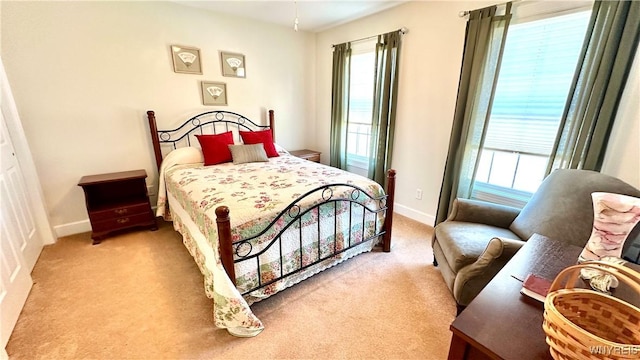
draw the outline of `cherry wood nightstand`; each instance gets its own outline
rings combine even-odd
[[[316,151],[312,150],[304,149],[302,150],[298,150],[290,151],[290,154],[294,156],[315,162],[320,163],[320,160],[321,152]]]
[[[137,227],[147,227],[153,230],[157,230],[156,220],[150,205],[145,179],[147,175],[144,169],[129,171],[85,176],[81,178],[78,184],[84,190],[86,205],[92,228],[92,234],[93,244],[99,244],[102,239],[112,232]]]

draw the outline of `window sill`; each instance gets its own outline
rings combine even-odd
[[[356,167],[362,169],[366,171],[368,170],[369,160],[368,158],[356,155],[347,154],[347,165],[349,166]]]
[[[529,200],[533,194],[528,192],[512,189],[476,181],[474,184],[471,196],[472,199],[510,206],[522,209]]]

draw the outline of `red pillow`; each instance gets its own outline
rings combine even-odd
[[[239,131],[239,132],[244,144],[256,144],[261,143],[264,145],[265,151],[268,157],[278,157],[279,155],[276,149],[274,144],[271,130],[255,131]]]
[[[229,131],[224,133],[212,135],[195,135],[199,142],[204,156],[204,166],[213,165],[232,161],[232,156],[228,146],[234,144],[232,131]]]

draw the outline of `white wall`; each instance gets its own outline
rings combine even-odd
[[[60,235],[89,230],[83,194],[76,182],[84,175],[143,168],[149,175],[148,184],[157,186],[155,163],[147,128],[146,110],[155,110],[160,127],[171,127],[190,115],[217,108],[202,106],[199,84],[201,80],[222,81],[227,83],[229,105],[218,109],[234,111],[265,122],[266,109],[276,110],[276,134],[278,142],[290,149],[307,147],[305,136],[312,134],[307,125],[315,111],[315,35],[278,26],[183,6],[168,2],[1,2],[2,57],[41,181],[52,224]],[[173,71],[169,48],[171,44],[200,47],[203,60],[203,75],[179,74]],[[247,79],[221,77],[219,50],[244,53],[247,65]]]
[[[437,206],[455,106],[465,34],[466,19],[458,17],[458,11],[481,8],[498,2],[477,1],[465,2],[457,1],[437,2],[410,2],[391,9],[320,33],[317,39],[317,118],[316,131],[318,135],[315,146],[325,154],[329,154],[332,49],[331,45],[395,30],[404,26],[410,30],[403,38],[400,65],[396,136],[392,165],[397,171],[396,210],[400,213],[428,224],[433,224]],[[638,60],[637,58],[619,110],[617,122],[613,131],[603,172],[619,177],[640,189],[640,114],[638,101],[640,84]],[[423,190],[423,200],[414,199],[418,188]],[[322,159],[328,161],[328,155]]]

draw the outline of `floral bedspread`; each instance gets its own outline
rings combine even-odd
[[[347,208],[343,205],[333,208],[324,206],[309,212],[295,223],[288,224],[286,217],[277,221],[272,230],[251,242],[254,252],[263,250],[279,230],[284,231],[278,245],[268,249],[260,258],[259,266],[253,261],[240,262],[235,265],[237,286],[228,278],[219,257],[215,209],[223,204],[230,208],[232,236],[234,242],[256,235],[293,201],[309,191],[322,185],[344,183],[358,186],[374,197],[384,195],[383,189],[372,180],[340,170],[287,155],[281,155],[268,161],[236,165],[229,163],[204,167],[202,163],[181,164],[162,163],[157,215],[174,221],[174,226],[183,236],[184,242],[204,275],[206,295],[214,300],[215,325],[237,336],[256,336],[264,327],[251,311],[250,304],[273,294],[349,257],[372,248],[374,243],[370,242],[321,262],[288,278],[241,296],[245,289],[253,289],[259,279],[264,283],[277,276],[297,270],[302,265],[318,260],[333,249],[346,247],[345,242],[358,242],[379,230],[383,222],[383,213],[376,215],[370,214],[365,220],[352,222]],[[295,211],[301,211],[322,200],[320,193],[316,199],[306,201]],[[314,232],[314,240],[302,240],[304,251],[300,251],[300,235]],[[343,195],[367,200],[364,194],[348,192]],[[368,207],[375,209],[380,205],[377,201],[369,201]],[[339,196],[344,188],[336,187],[333,196]],[[276,248],[284,249],[281,255]]]

